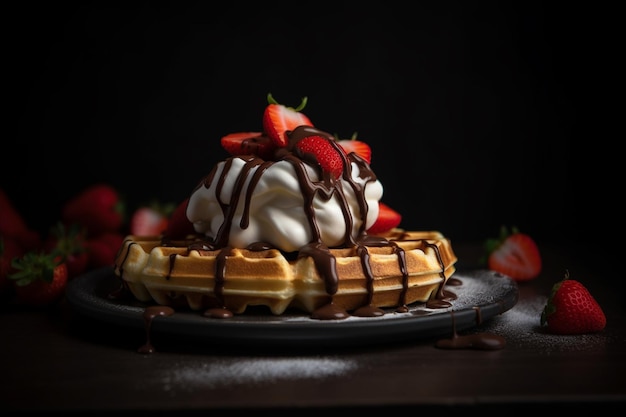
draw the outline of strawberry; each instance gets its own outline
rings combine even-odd
[[[381,234],[387,232],[396,227],[400,224],[402,217],[400,214],[389,206],[382,202],[379,202],[379,213],[377,218],[373,225],[367,230],[368,233],[373,234]]]
[[[65,261],[68,271],[68,279],[72,279],[84,273],[87,269],[89,262],[89,257],[85,248],[85,239],[84,235],[77,224],[66,226],[62,222],[58,222],[55,226],[51,228],[50,233],[44,245],[44,250],[48,252],[59,256]]]
[[[226,135],[221,138],[221,145],[228,153],[235,156],[240,155],[254,154],[265,160],[271,160],[277,145],[269,137],[265,136],[260,132],[238,132]]]
[[[353,152],[365,160],[368,164],[371,163],[371,150],[370,146],[366,143],[362,141],[356,139],[356,132],[351,139],[343,139],[336,141],[343,149],[347,154]]]
[[[556,283],[552,288],[550,296],[541,316],[540,322],[542,326],[547,324],[548,331],[555,334],[582,334],[598,332],[604,329],[606,325],[606,317],[601,307],[581,282],[571,279],[567,271],[564,279]]]
[[[107,184],[102,183],[91,185],[78,194],[67,201],[62,208],[61,216],[64,223],[69,225],[75,223],[85,229],[87,236],[96,236],[102,233],[109,232],[115,232],[121,229],[124,218],[124,208],[118,191],[113,187]]]
[[[4,296],[10,292],[13,284],[9,277],[9,275],[16,271],[11,264],[13,259],[19,258],[23,256],[25,252],[24,248],[19,243],[16,239],[8,236],[0,236],[0,295]]]
[[[307,101],[307,97],[303,98],[301,104],[296,108],[287,107],[276,102],[270,93],[267,97],[269,103],[265,109],[262,122],[265,134],[274,142],[277,147],[286,147],[288,144],[288,138],[285,132],[294,130],[296,127],[304,125],[309,126],[314,126],[307,116],[300,112],[306,105]]]
[[[503,226],[500,233],[500,237],[496,239],[488,239],[485,244],[486,258],[486,262],[489,269],[508,276],[517,281],[526,281],[536,278],[542,270],[542,261],[539,250],[535,241],[528,235],[520,232],[514,226],[510,232]],[[485,263],[484,257],[481,263]]]
[[[296,147],[302,155],[301,158],[304,160],[309,160],[313,159],[316,163],[320,165],[323,171],[331,173],[335,178],[339,178],[343,171],[343,160],[340,154],[327,138],[317,135],[313,135],[304,138],[297,143]]]
[[[192,223],[188,219],[186,214],[189,198],[186,198],[176,207],[169,219],[168,226],[164,233],[167,238],[174,239],[184,238],[191,234],[195,234],[195,230]]]
[[[18,303],[28,306],[35,307],[46,307],[60,300],[64,294],[68,279],[67,265],[63,262],[62,258],[53,254],[41,252],[27,252],[20,258],[13,259],[12,266],[17,271],[9,276],[14,282],[15,291]]]
[[[41,237],[39,232],[30,228],[20,213],[4,190],[0,187],[0,235],[10,237],[16,239],[21,246],[27,251],[39,249],[41,242]]]
[[[113,265],[116,256],[124,240],[124,236],[117,232],[108,232],[86,240],[85,245],[90,261],[90,268],[99,268]]]
[[[170,215],[176,207],[172,204],[161,205],[153,201],[149,206],[143,206],[134,211],[130,221],[130,233],[139,236],[156,236],[160,235],[166,230]]]

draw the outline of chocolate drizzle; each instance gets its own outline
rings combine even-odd
[[[300,248],[296,257],[312,257],[319,274],[324,281],[325,290],[329,296],[329,303],[313,313],[311,317],[323,320],[341,319],[350,316],[333,303],[333,295],[337,293],[339,284],[335,258],[327,245],[323,242],[316,218],[313,202],[316,196],[326,202],[335,199],[339,203],[346,227],[342,243],[332,248],[352,248],[359,257],[367,288],[367,298],[363,306],[353,311],[353,315],[370,317],[385,314],[382,310],[373,306],[374,280],[368,247],[390,247],[397,258],[402,277],[402,289],[399,296],[397,311],[407,312],[406,300],[409,282],[405,251],[392,240],[367,234],[366,227],[368,207],[364,191],[367,184],[378,180],[368,162],[355,153],[345,154],[333,136],[311,126],[301,126],[287,133],[288,145],[274,152],[273,160],[264,160],[255,155],[238,155],[226,159],[218,176],[219,165],[215,166],[211,171],[195,188],[194,192],[201,187],[210,188],[214,181],[219,205],[223,215],[223,221],[214,238],[206,237],[188,246],[188,252],[219,251],[216,261],[214,292],[220,311],[208,311],[204,314],[213,317],[228,317],[224,312],[223,292],[225,281],[225,266],[227,258],[232,252],[229,242],[231,226],[242,195],[245,201],[239,226],[246,229],[249,225],[252,195],[263,173],[273,164],[280,161],[287,161],[293,166],[300,185],[303,198],[303,209],[308,220],[311,237],[309,243]],[[327,139],[342,160],[342,182],[329,172],[323,170],[313,154],[303,152],[297,145],[302,139],[315,135]],[[222,200],[226,179],[236,159],[240,159],[244,164],[237,176],[229,201]],[[354,231],[355,222],[344,190],[346,186],[351,188],[358,204],[359,227]],[[445,308],[451,305],[446,301],[442,283],[437,294],[438,303],[431,303],[428,307]],[[429,247],[435,251],[441,268],[440,274],[445,284],[445,267],[436,244],[424,241],[425,249]],[[270,250],[273,246],[266,242],[256,242],[245,248],[252,251]],[[177,255],[171,255],[168,280],[173,270]],[[358,168],[360,182],[353,180],[353,164]],[[306,167],[314,169],[318,179],[312,179]],[[267,140],[262,135],[254,139],[260,141]]]

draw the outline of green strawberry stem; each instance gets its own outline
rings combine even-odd
[[[287,107],[297,112],[298,112],[302,111],[305,107],[307,103],[308,99],[308,97],[304,96],[306,97],[303,97],[301,102],[299,106],[295,108],[291,107]],[[271,93],[268,93],[267,98],[268,103],[271,104],[279,104],[280,106],[280,103],[276,101],[273,97]]]
[[[39,279],[43,280],[47,283],[52,283],[54,278],[54,271],[60,262],[59,258],[53,254],[41,252],[42,253],[28,252],[21,258],[17,258],[13,259],[11,265],[16,271],[8,277],[15,280],[17,286],[26,286]]]

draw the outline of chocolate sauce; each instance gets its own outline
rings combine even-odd
[[[451,277],[446,281],[446,285],[449,286],[460,286],[462,285],[462,281],[455,277]]]
[[[239,227],[246,228],[249,224],[249,213],[253,191],[266,169],[276,162],[286,161],[293,165],[303,196],[303,208],[309,223],[311,238],[308,244],[299,249],[297,257],[311,257],[324,284],[325,290],[329,296],[329,303],[312,314],[313,318],[324,320],[345,318],[350,315],[333,304],[333,296],[337,293],[339,282],[336,265],[336,260],[331,251],[322,241],[312,201],[317,197],[326,202],[334,198],[339,202],[346,227],[342,244],[335,248],[353,248],[359,257],[366,281],[367,297],[363,305],[353,311],[352,315],[370,317],[382,315],[383,311],[372,306],[374,291],[374,278],[371,268],[368,247],[390,247],[397,258],[402,277],[402,287],[397,304],[397,312],[407,312],[406,300],[409,284],[409,277],[404,250],[393,241],[381,237],[368,235],[365,229],[368,209],[364,191],[367,184],[378,179],[366,161],[355,153],[345,154],[333,136],[312,126],[300,126],[286,133],[289,143],[275,152],[272,160],[264,160],[252,154],[233,156],[226,160],[218,176],[218,165],[197,185],[193,192],[202,187],[210,188],[215,180],[216,194],[224,219],[215,237],[195,242],[187,247],[188,251],[218,251],[213,292],[218,304],[216,311],[210,310],[204,314],[210,317],[226,318],[232,316],[224,312],[223,290],[225,283],[225,263],[232,249],[229,245],[229,233],[239,200],[251,171],[253,171],[244,196],[244,208]],[[311,135],[325,138],[341,158],[343,182],[327,171],[323,170],[313,154],[303,152],[297,144]],[[236,159],[240,159],[244,164],[238,175],[228,201],[221,200],[226,178]],[[355,223],[343,186],[350,187],[357,199],[359,220],[359,228],[353,233]],[[428,306],[432,308],[445,308],[450,307],[449,296],[443,292],[443,283],[439,288],[435,298]],[[441,268],[440,275],[446,283],[445,266],[437,245],[422,239],[424,250],[429,247],[434,250]],[[269,243],[256,242],[248,246],[247,250],[258,251],[273,248]],[[251,148],[266,140],[262,135],[245,145]],[[353,164],[358,167],[359,177],[365,184],[353,180]],[[170,255],[170,266],[167,278],[172,274],[177,255]],[[317,172],[319,180],[311,179],[306,166]],[[120,266],[120,276],[124,272]]]
[[[158,306],[149,306],[144,310],[143,317],[145,325],[146,341],[143,345],[138,348],[138,353],[154,353],[156,350],[153,345],[151,341],[151,329],[152,323],[155,318],[159,316],[171,316],[176,311],[170,307],[166,306]]]
[[[315,319],[324,320],[339,320],[347,318],[351,315],[344,310],[344,309],[338,306],[331,302],[318,308],[311,313],[311,318]]]
[[[504,348],[506,344],[506,340],[502,337],[498,335],[486,332],[464,335],[460,335],[457,333],[454,312],[450,311],[452,322],[452,337],[448,339],[441,339],[436,342],[435,346],[442,349],[463,349],[486,350],[496,350]],[[475,307],[477,325],[482,321],[480,310],[480,308]]]
[[[222,308],[209,308],[202,314],[206,317],[223,319],[226,318],[230,318],[234,316],[234,315],[231,311],[224,307],[220,307]]]

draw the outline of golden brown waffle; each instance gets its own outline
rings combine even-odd
[[[296,256],[286,255],[276,249],[254,250],[231,248],[216,250],[198,250],[198,240],[191,236],[186,240],[164,243],[160,237],[127,236],[117,256],[114,270],[137,299],[143,302],[155,302],[162,305],[186,306],[193,310],[200,310],[212,307],[222,307],[236,314],[244,313],[247,307],[258,305],[267,306],[274,315],[281,315],[290,307],[310,312],[331,303],[350,312],[363,306],[380,307],[400,307],[434,299],[447,280],[455,271],[456,258],[449,240],[437,231],[405,231],[397,229],[384,237],[392,244],[376,246],[329,249],[335,260],[337,281],[334,288],[312,256]]]

